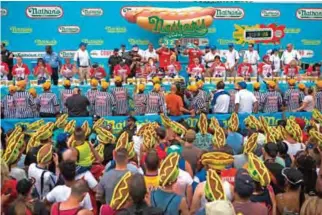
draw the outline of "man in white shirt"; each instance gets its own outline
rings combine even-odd
[[[207,72],[206,70],[207,75],[205,76],[209,77],[211,76],[209,71],[209,67],[210,69],[212,65],[215,60],[215,56],[220,56],[220,52],[217,50],[216,46],[211,46],[210,51],[211,49],[211,51],[207,53],[204,57],[204,59],[206,64],[206,68]]]
[[[244,62],[247,58],[247,60],[246,62],[250,63],[252,68],[252,75],[253,77],[257,77],[257,66],[258,62],[260,59],[258,52],[255,50],[254,49],[254,44],[249,44],[248,48],[249,49],[245,51],[244,56]]]
[[[76,52],[74,56],[74,62],[75,66],[78,66],[78,71],[81,83],[82,84],[84,83],[84,79],[86,82],[89,77],[90,79],[90,57],[88,52],[86,49],[87,44],[82,42],[81,42],[79,46],[80,47]]]
[[[254,94],[246,89],[247,85],[245,82],[239,82],[238,85],[239,91],[236,93],[235,98],[235,112],[240,113],[252,113],[253,109],[253,105],[254,107],[254,112],[257,113],[258,109],[258,102]]]
[[[301,59],[301,57],[298,51],[297,51],[293,49],[293,45],[288,43],[287,48],[283,53],[281,59],[283,67],[286,65],[288,65],[292,60],[296,60],[298,63],[298,65]]]
[[[216,86],[217,90],[214,95],[213,98],[211,105],[213,106],[213,112],[214,114],[221,113],[219,114],[224,114],[228,113],[230,101],[230,97],[229,93],[224,90],[225,86],[224,82],[223,81],[219,81]]]
[[[275,76],[280,76],[281,62],[281,60],[279,56],[279,52],[277,48],[274,48],[271,53],[270,58],[270,60],[272,63],[274,76],[277,77]]]
[[[143,61],[145,63],[147,63],[149,59],[149,58],[153,58],[153,59],[155,63],[158,59],[158,55],[155,50],[152,43],[149,43],[148,48],[145,52],[144,50]]]
[[[231,43],[227,45],[229,49],[227,53],[226,51],[226,56],[228,67],[227,72],[227,76],[230,77],[234,76],[235,74],[236,69],[240,56],[239,58],[238,50],[237,52],[234,48],[234,44]]]

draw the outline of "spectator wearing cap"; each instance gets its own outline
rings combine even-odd
[[[150,58],[152,58],[154,62],[157,62],[158,58],[158,54],[157,54],[155,49],[154,48],[152,43],[149,43],[148,45],[148,49],[144,51],[143,58],[142,62],[144,63],[148,63]]]
[[[247,59],[248,63],[251,64],[252,70],[252,75],[253,77],[257,77],[257,65],[260,59],[260,57],[257,51],[258,50],[254,50],[254,44],[250,43],[248,46],[248,50],[245,51],[244,56],[243,55],[244,60]]]
[[[295,50],[293,49],[293,45],[290,43],[288,43],[286,48],[287,48],[283,53],[281,57],[282,65],[284,69],[288,64],[289,66],[294,59],[295,65],[299,64],[301,57],[297,50]]]
[[[127,88],[123,87],[122,84],[122,79],[119,75],[114,78],[115,82],[115,86],[117,86],[111,90],[111,92],[116,102],[115,109],[115,115],[124,115],[122,116],[128,115],[129,107],[129,101],[128,103],[129,98],[129,94]]]
[[[309,76],[315,77],[319,78],[321,73],[321,64],[317,63],[316,63],[313,65],[309,66],[307,70],[306,71],[306,75]]]
[[[166,46],[168,45],[162,44],[161,47],[156,50],[157,55],[158,53],[159,63],[159,67],[162,69],[166,70],[166,68],[170,61],[170,58],[172,54],[171,50]]]
[[[258,110],[260,113],[262,110],[262,98],[264,94],[265,93],[260,92],[260,86],[261,86],[260,82],[255,82],[253,85],[254,92],[253,90],[254,96],[255,96],[257,100],[259,105]]]
[[[261,62],[258,66],[258,72],[261,78],[272,78],[273,76],[273,71],[272,66],[271,64],[269,55],[265,55],[264,57],[263,55],[263,62]]]
[[[12,85],[10,85],[9,88],[9,93],[2,98],[1,101],[1,112],[3,113],[3,117],[6,118],[15,118],[15,110],[14,99],[13,95],[14,95],[17,89],[16,86]]]
[[[240,57],[239,58],[239,53],[234,48],[234,44],[231,43],[227,45],[229,49],[226,53],[227,65],[228,68],[227,69],[228,74],[226,75],[229,77],[233,77],[235,75],[235,71],[237,67],[238,62]]]
[[[313,95],[314,95],[314,92],[312,88],[309,88],[307,91],[307,95],[304,97],[301,107],[298,108],[293,111],[297,112],[302,111],[308,112],[312,112],[315,106],[315,99]]]
[[[51,87],[51,83],[47,82],[43,84],[43,87],[44,91],[39,97],[40,105],[40,109],[39,111],[40,117],[55,117],[56,115],[59,111],[59,105],[58,100],[56,94],[50,91]]]
[[[118,64],[114,66],[113,77],[119,76],[122,77],[123,80],[126,80],[129,75],[130,77],[131,71],[130,67],[126,64],[124,59]]]
[[[263,112],[266,113],[275,113],[281,110],[283,105],[282,102],[283,102],[282,97],[280,92],[276,91],[276,85],[275,81],[268,81],[267,86],[268,84],[268,92],[264,93],[262,100]]]
[[[252,202],[250,199],[255,189],[254,181],[253,180],[245,170],[241,169],[237,172],[235,179],[234,194],[234,199],[233,204],[236,214],[253,214],[254,212],[258,215],[267,215],[268,211],[266,207],[262,204],[258,202]]]
[[[45,47],[45,52],[46,52],[44,56],[43,57],[44,62],[50,66],[52,71],[51,78],[53,82],[54,85],[56,85],[58,84],[58,80],[59,76],[58,77],[59,71],[59,67],[61,67],[61,61],[57,53],[53,51],[53,49],[51,45],[49,45]]]
[[[9,72],[9,68],[7,63],[3,62],[1,58],[0,60],[0,80],[8,80],[8,76],[7,78]]]
[[[215,55],[217,56],[214,56],[214,60],[212,64],[211,62],[211,67],[207,70],[208,72],[207,76],[210,77],[225,77],[226,75],[226,65],[223,63],[222,63],[219,55]]]
[[[119,50],[120,49],[116,48],[113,50],[113,54],[109,57],[108,61],[108,65],[110,69],[110,74],[112,77],[114,70],[115,66],[119,64],[122,60],[122,58],[119,54]]]
[[[31,95],[30,94],[30,93],[25,91],[26,85],[26,81],[24,80],[22,80],[17,82],[17,91],[13,96],[13,101],[15,108],[15,118],[32,118],[33,116],[33,111],[37,110],[36,109],[36,107]]]
[[[64,79],[71,80],[72,80],[72,79],[76,72],[76,68],[75,65],[71,64],[71,59],[66,57],[64,60],[65,64],[63,64],[60,70],[60,73]]]
[[[316,89],[315,99],[316,100],[315,102],[315,106],[321,113],[322,111],[322,80],[318,80],[320,81],[317,81],[316,86],[317,91]]]
[[[108,92],[108,86],[109,86],[108,82],[104,82],[106,81],[102,82],[101,83],[101,91],[97,92],[95,96],[94,103],[94,115],[101,116],[99,117],[108,116],[112,116],[113,114],[113,108],[114,108],[116,103],[115,102],[114,98],[111,93]]]
[[[295,88],[296,82],[296,80],[295,79],[291,79],[288,81],[289,89],[285,91],[284,98],[284,103],[287,109],[287,111],[291,112],[291,111],[295,110],[300,107],[300,105],[302,102],[304,98],[305,94],[298,89]]]
[[[90,70],[90,78],[95,79],[96,79],[100,82],[101,80],[105,80],[106,76],[106,73],[103,67],[102,67],[96,63],[95,63]]]
[[[290,78],[293,78],[298,76],[299,74],[299,68],[297,64],[297,61],[296,60],[292,60],[291,62],[284,67],[284,75]]]
[[[133,98],[134,104],[134,114],[137,115],[144,115],[146,111],[147,97],[148,97],[144,92],[145,86],[144,84],[140,84],[138,85],[137,86],[137,93],[135,93]]]
[[[193,63],[189,64],[187,70],[188,75],[193,78],[200,79],[202,79],[204,76],[205,71],[204,64],[203,66],[200,62],[200,59],[196,57],[195,59],[194,57]]]
[[[27,65],[23,63],[23,60],[21,56],[17,56],[16,59],[16,64],[13,66],[12,71],[12,75],[15,79],[16,81],[23,80],[28,80],[28,76],[30,73],[30,71]]]
[[[6,48],[6,44],[5,43],[1,43],[1,58],[3,62],[7,64],[9,68],[8,75],[8,80],[12,80],[13,75],[12,74],[13,64],[13,60],[14,56],[13,53]]]
[[[271,53],[270,58],[270,62],[272,62],[273,75],[274,77],[278,77],[280,76],[281,66],[281,60],[279,54],[279,52],[277,48],[274,48]]]
[[[89,114],[87,110],[87,108],[90,104],[90,103],[87,97],[82,95],[81,96],[81,92],[79,88],[75,87],[73,90],[73,92],[72,96],[68,97],[66,100],[65,105],[68,111],[69,118],[70,117],[84,117],[89,116]]]
[[[254,94],[246,89],[247,85],[246,82],[239,82],[238,85],[238,91],[235,96],[235,112],[240,113],[252,113],[254,107],[254,112],[257,113],[258,109],[258,102]]]
[[[68,79],[64,81],[63,84],[64,89],[60,92],[60,100],[61,104],[60,102],[61,109],[63,113],[68,113],[67,107],[65,105],[67,99],[73,95],[73,90],[71,88],[71,84],[70,79],[69,81]]]
[[[303,175],[300,171],[295,168],[284,168],[281,173],[285,179],[285,186],[284,184],[285,192],[283,193],[277,194],[276,197],[277,206],[277,210],[279,214],[290,213],[299,214],[300,212],[301,207],[305,200],[304,191],[302,187],[303,182]]]
[[[199,63],[200,62],[202,57],[204,53],[203,53],[201,49],[200,51],[199,44],[199,40],[197,39],[195,39],[193,43],[192,47],[189,48],[184,50],[184,54],[187,55],[188,55],[189,59],[188,65],[192,64],[194,63],[194,59],[197,58],[199,59]]]
[[[94,105],[96,96],[99,91],[98,90],[98,83],[99,83],[97,79],[91,79],[90,83],[91,87],[91,89],[90,89],[86,92],[86,96],[88,99],[90,103],[90,115],[93,115],[94,113]]]
[[[86,51],[87,45],[87,44],[83,42],[82,41],[79,45],[79,48],[74,55],[74,65],[78,67],[79,79],[80,77],[81,84],[82,84],[89,78],[90,74],[89,75],[90,69],[90,56],[87,50]]]
[[[51,80],[48,78],[50,78],[52,74],[52,70],[51,66],[44,61],[43,58],[38,58],[37,62],[37,66],[34,69],[34,76],[36,76],[38,81],[38,85],[40,85],[46,82],[46,80]]]

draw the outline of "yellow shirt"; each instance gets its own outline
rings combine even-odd
[[[157,188],[159,185],[159,176],[157,175],[147,176],[145,175],[144,177],[146,186],[148,190],[149,191],[150,191]]]
[[[84,142],[84,144],[74,147],[78,150],[79,154],[79,159],[77,163],[77,165],[85,167],[88,167],[92,165],[91,156],[91,150],[89,145],[88,142]]]

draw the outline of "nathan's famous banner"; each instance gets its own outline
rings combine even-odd
[[[110,117],[105,117],[105,124],[110,124],[113,129],[113,133],[117,133],[121,131],[126,125],[126,121],[127,117],[119,116],[114,116]],[[271,114],[253,114],[257,117],[262,116],[265,118],[269,125],[277,125],[278,120],[281,120],[283,117],[282,113],[273,113]],[[161,123],[161,119],[159,115],[151,115],[147,116],[136,116],[138,126],[148,122],[157,122]],[[172,120],[178,121],[183,119],[187,122],[190,127],[196,127],[200,116],[193,117],[193,118],[188,115],[178,117],[171,117]],[[10,129],[14,128],[15,124],[20,123],[22,120],[12,119],[1,119],[1,125],[6,132]],[[210,114],[206,116],[210,119],[210,118],[215,117],[224,128],[227,128],[227,124],[231,114],[226,114],[214,115]],[[285,118],[294,117],[300,117],[304,119],[308,124],[313,114],[306,112],[301,113],[285,113]],[[81,126],[84,120],[88,120],[91,127],[92,123],[92,118],[88,117],[81,118],[74,118],[77,126]],[[246,128],[243,122],[248,115],[249,114],[239,114],[239,120],[240,124],[239,127],[242,129]],[[33,119],[24,119],[23,123],[31,123],[39,119],[37,118]],[[45,122],[51,121],[53,122],[57,119],[53,118],[44,118]]]
[[[145,50],[150,42],[156,47],[165,42],[172,46],[174,39],[181,38],[181,43],[185,45],[198,38],[200,46],[215,45],[223,54],[227,49],[228,43],[234,43],[237,50],[242,54],[247,48],[247,43],[256,43],[256,48],[262,56],[274,48],[284,49],[287,43],[293,43],[302,56],[303,62],[314,63],[322,60],[322,11],[321,4],[305,3],[262,3],[240,2],[118,2],[81,2],[29,1],[27,2],[1,2],[1,40],[7,44],[8,48],[16,54],[24,57],[26,63],[30,63],[43,55],[46,45],[52,45],[55,51],[63,58],[72,57],[80,42],[88,43],[88,48],[92,62],[97,62],[106,67],[108,57],[112,54],[113,50],[124,43],[129,50],[133,44],[139,45],[141,49]],[[187,63],[187,57],[181,56],[181,63]]]

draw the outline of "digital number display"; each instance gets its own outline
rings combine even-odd
[[[246,31],[245,34],[246,39],[251,38],[271,38],[272,36],[272,32],[271,30],[259,31],[254,30],[252,31]]]

